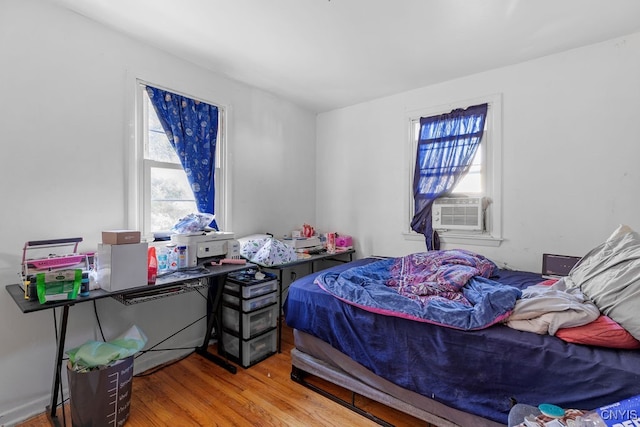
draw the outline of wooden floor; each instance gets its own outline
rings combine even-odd
[[[376,426],[374,422],[306,388],[290,379],[291,366],[290,351],[293,347],[291,330],[286,325],[283,329],[282,353],[276,354],[248,369],[239,368],[236,376],[194,353],[180,361],[146,376],[136,376],[133,381],[131,411],[126,427],[169,426],[308,426]],[[357,395],[355,401],[358,406],[396,426],[429,426],[425,422]],[[50,426],[48,416],[44,413],[18,425],[22,427]],[[316,383],[332,390],[346,400],[351,400],[351,393],[316,378]],[[65,405],[66,425],[71,427],[70,409]],[[58,410],[59,423],[64,426],[62,412]],[[213,345],[211,351],[218,352]]]

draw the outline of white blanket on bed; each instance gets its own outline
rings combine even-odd
[[[538,285],[532,286],[524,290],[521,298],[516,303],[513,311],[506,322],[507,326],[515,329],[537,333],[555,335],[557,329],[585,325],[597,319],[600,314],[599,309],[591,302],[586,299],[579,289],[567,289],[564,280],[560,280],[552,286]]]

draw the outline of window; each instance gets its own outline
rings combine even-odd
[[[492,95],[432,109],[412,111],[407,116],[409,123],[409,153],[407,157],[409,174],[407,187],[408,191],[407,231],[405,234],[409,239],[422,240],[424,236],[413,231],[410,225],[414,215],[415,207],[413,193],[413,178],[420,127],[420,117],[428,117],[443,114],[459,108],[464,109],[472,105],[487,103],[488,107],[484,130],[484,134],[471,166],[464,178],[459,181],[449,195],[456,196],[463,196],[480,197],[486,199],[485,224],[485,230],[481,232],[474,232],[457,230],[440,233],[440,240],[445,243],[475,244],[497,246],[501,240],[501,144],[501,95]]]
[[[483,185],[483,153],[486,146],[485,139],[486,141],[487,123],[486,121],[484,130],[485,136],[482,140],[480,146],[476,152],[471,165],[466,175],[460,180],[456,186],[449,194],[453,196],[482,196],[484,192]],[[413,164],[415,164],[415,156],[417,149],[420,127],[420,118],[411,118],[411,126],[412,130],[411,141],[412,139]]]
[[[138,127],[136,140],[138,159],[134,168],[137,185],[135,191],[138,196],[136,201],[137,211],[135,215],[138,227],[146,235],[168,232],[179,219],[191,213],[198,212],[197,201],[186,173],[177,154],[165,132],[147,92],[145,83],[138,82],[137,92],[138,118]],[[223,202],[224,179],[221,170],[223,148],[222,127],[223,108],[216,106],[218,110],[218,134],[215,153],[215,206],[216,220],[220,227]]]
[[[146,126],[144,146],[144,163],[145,201],[148,200],[148,230],[154,232],[168,230],[181,218],[190,213],[197,212],[197,209],[194,196],[184,170],[174,149],[171,145],[152,105],[147,92],[143,91],[145,115],[146,119],[142,125]]]

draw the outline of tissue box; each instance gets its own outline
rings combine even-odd
[[[338,235],[335,240],[335,246],[341,248],[345,248],[352,247],[353,245],[352,237],[347,235]]]
[[[107,231],[102,231],[102,243],[107,244],[115,245],[140,243],[141,239],[141,235],[140,231],[128,230],[111,230]]]

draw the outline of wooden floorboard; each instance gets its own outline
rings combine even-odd
[[[292,330],[285,326],[283,330],[282,353],[276,354],[246,370],[239,366],[236,376],[195,353],[182,360],[147,375],[138,375],[133,379],[130,414],[126,427],[173,426],[322,426],[330,427],[357,426],[377,426],[374,422],[306,388],[290,379],[291,367],[290,351],[293,347]],[[360,396],[356,396],[355,402],[360,407],[396,426],[430,426],[423,421]],[[44,413],[17,425],[20,427],[38,427],[51,425],[45,412]],[[351,393],[316,378],[316,383],[351,401]],[[71,426],[69,405],[65,405],[67,426]],[[64,419],[58,410],[60,425]],[[218,352],[213,345],[211,351]]]

